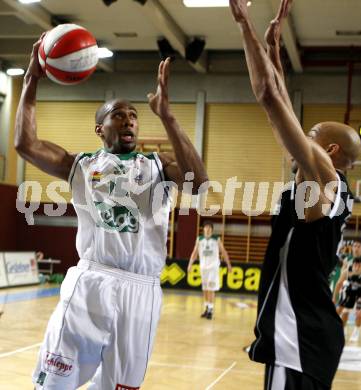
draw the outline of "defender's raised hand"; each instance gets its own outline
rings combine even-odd
[[[292,0],[282,0],[277,14],[275,18],[271,21],[269,26],[265,34],[265,40],[268,45],[273,46],[279,45],[281,33],[281,26],[282,22],[288,15],[292,4]]]
[[[168,57],[165,61],[161,61],[158,70],[158,74],[157,83],[158,81],[157,89],[155,94],[151,93],[147,95],[150,107],[155,114],[162,118],[167,117],[170,113],[169,109],[168,88],[168,84],[170,63],[171,59]]]
[[[293,0],[281,0],[279,8],[276,17],[271,21],[269,26],[265,34],[265,39],[267,46],[267,54],[269,58],[274,66],[279,76],[283,81],[282,87],[280,84],[280,93],[285,103],[287,104],[291,111],[293,111],[292,105],[284,83],[285,78],[280,54],[280,41],[282,29],[282,23],[284,19],[288,16],[291,6]]]
[[[234,18],[236,22],[240,22],[244,20],[248,17],[248,9],[247,4],[248,0],[230,0],[230,7]]]

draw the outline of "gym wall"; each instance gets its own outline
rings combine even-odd
[[[282,180],[282,154],[271,133],[271,129],[263,112],[255,102],[247,75],[234,75],[210,74],[206,75],[174,74],[171,79],[171,99],[173,109],[183,127],[189,131],[190,138],[194,139],[197,91],[206,90],[206,102],[204,136],[204,159],[211,179],[218,179],[223,185],[227,177],[237,176],[238,181]],[[139,110],[141,126],[140,135],[157,137],[165,135],[158,120],[150,111],[145,100],[146,93],[154,89],[155,81],[153,74],[145,73],[132,74],[114,74],[110,79],[108,74],[97,74],[85,84],[74,87],[61,87],[47,81],[42,81],[39,91],[38,118],[39,136],[49,138],[74,152],[97,150],[101,145],[93,133],[94,125],[94,112],[99,103],[108,98],[125,97],[135,102]],[[343,76],[308,74],[299,76],[292,76],[288,79],[291,95],[297,90],[302,93],[304,129],[309,129],[312,124],[326,119],[342,121],[345,110],[347,77]],[[12,234],[2,233],[4,250],[46,249],[46,255],[60,258],[69,266],[77,257],[75,250],[75,228],[68,226],[26,226],[22,213],[19,217],[17,227],[10,222],[10,229],[17,229],[18,243],[14,242]],[[2,140],[7,138],[9,162],[8,166],[10,182],[16,182],[16,156],[13,147],[13,125],[18,95],[15,91],[7,119],[7,129],[1,128]],[[24,173],[23,179],[38,180],[45,185],[51,179],[27,164]],[[0,199],[7,197],[8,208],[15,210],[16,186],[11,189],[0,189]],[[353,105],[361,104],[361,76],[354,77]],[[208,202],[219,203],[219,194],[210,194]],[[237,191],[235,206],[239,208],[242,191]],[[21,86],[21,79],[12,79],[16,84],[18,91]],[[193,235],[182,235],[189,238],[189,248],[193,243]],[[6,220],[14,220],[13,215],[4,213]],[[359,108],[356,107],[354,117],[357,123]],[[46,194],[42,194],[42,200],[47,200]],[[65,199],[69,202],[70,196],[66,194]],[[64,238],[60,245],[59,237]],[[356,212],[361,214],[356,205]]]
[[[0,230],[0,251],[11,251],[17,249],[17,243],[21,238],[17,229],[17,225],[21,217],[17,212],[15,206],[17,191],[17,187],[10,185],[0,183],[0,213],[1,217]]]

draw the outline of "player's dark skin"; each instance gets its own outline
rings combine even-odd
[[[21,96],[17,111],[15,126],[15,147],[17,151],[24,159],[50,175],[67,181],[75,156],[59,146],[51,142],[38,139],[36,127],[36,93],[39,80],[45,75],[38,61],[38,50],[44,35],[33,45],[29,66],[26,72]],[[195,148],[185,133],[180,127],[170,109],[168,97],[168,86],[170,59],[160,62],[158,73],[158,85],[155,93],[148,94],[149,105],[151,109],[161,120],[173,148],[175,157],[168,153],[159,153],[159,157],[163,165],[165,173],[167,179],[176,183],[181,190],[187,172],[194,172],[193,192],[198,193],[199,187],[204,183],[203,187],[207,187],[208,177],[204,165]],[[108,105],[104,115],[95,127],[95,132],[101,139],[106,150],[112,153],[128,153],[135,150],[138,133],[138,122],[136,110],[133,106],[120,100],[114,100]]]
[[[273,128],[275,136],[284,150],[292,159],[296,176],[296,182],[311,181],[317,183],[320,189],[319,201],[312,207],[305,208],[305,222],[311,222],[324,217],[324,205],[330,206],[333,200],[331,194],[327,192],[326,186],[331,182],[337,183],[336,169],[344,171],[351,167],[361,151],[361,141],[355,130],[348,126],[341,123],[331,122],[325,122],[315,125],[306,137],[292,107],[284,79],[279,53],[280,26],[283,19],[287,16],[292,0],[281,0],[278,14],[272,22],[266,34],[267,50],[264,49],[263,45],[258,38],[253,24],[250,18],[246,0],[230,0],[230,7],[234,18],[242,32],[247,64],[253,90],[256,98],[264,109]]]
[[[36,121],[36,94],[38,83],[44,74],[38,61],[38,50],[44,35],[33,45],[29,66],[26,72],[21,96],[17,111],[15,127],[15,147],[18,153],[27,161],[49,174],[67,181],[75,156],[59,146],[51,142],[38,139]],[[160,62],[158,73],[158,83],[156,92],[148,95],[149,104],[151,109],[161,120],[174,150],[175,158],[171,154],[159,153],[159,157],[163,165],[166,177],[177,184],[181,190],[187,172],[194,172],[193,189],[195,194],[204,182],[207,187],[208,177],[204,165],[193,145],[179,125],[170,110],[168,98],[168,86],[170,59]],[[95,133],[101,138],[105,149],[111,153],[128,153],[135,150],[138,133],[138,122],[136,110],[133,106],[120,100],[115,100],[104,106],[104,115],[96,117]]]

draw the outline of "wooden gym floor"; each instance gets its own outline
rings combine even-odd
[[[256,301],[251,297],[242,297],[218,294],[215,311],[215,319],[211,321],[199,318],[201,307],[201,294],[165,291],[162,316],[158,330],[155,347],[142,390],[211,390],[252,390],[263,389],[263,366],[250,361],[243,350],[253,339],[253,329],[256,313]],[[39,287],[0,290],[0,302],[5,300],[6,304],[0,303],[0,309],[4,307],[4,314],[0,320],[0,390],[33,390],[30,378],[31,372],[35,364],[38,350],[48,319],[58,299],[57,295],[41,297],[36,297],[40,293],[54,294],[54,289]],[[361,390],[361,372],[339,371],[334,382],[333,390]],[[236,307],[239,302],[249,304],[248,308]],[[357,346],[361,346],[360,340]]]

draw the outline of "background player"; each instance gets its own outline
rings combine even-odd
[[[350,338],[350,341],[354,342],[358,341],[360,332],[361,320],[361,257],[354,257],[351,265],[350,265],[342,272],[338,281],[336,284],[333,297],[335,304],[338,300],[339,294],[341,290],[340,299],[337,308],[337,313],[341,316],[344,326],[346,325],[349,317],[349,314],[355,307],[356,311],[356,315],[355,328]]]
[[[357,257],[361,257],[361,241],[360,239],[356,239],[354,240],[353,240],[351,248],[351,255],[350,255],[347,257],[346,257],[345,268],[347,268],[347,266],[352,265],[352,263],[353,259]]]
[[[218,236],[213,234],[213,224],[207,220],[203,225],[203,235],[198,237],[190,258],[188,268],[188,272],[190,272],[193,263],[199,256],[204,304],[204,311],[201,317],[203,318],[212,319],[215,299],[215,292],[220,290],[219,272],[220,260],[220,252],[223,259],[227,264],[228,272],[232,272],[232,269],[228,254],[221,240]]]
[[[51,142],[38,139],[36,129],[36,93],[39,80],[43,75],[38,59],[38,51],[42,38],[34,44],[17,112],[15,148],[23,158],[49,174],[69,181],[72,187],[73,200],[78,218],[77,248],[80,260],[77,267],[70,268],[61,287],[60,301],[49,322],[33,380],[37,388],[60,390],[77,388],[93,377],[90,389],[138,389],[143,380],[151,352],[160,312],[161,296],[159,277],[165,261],[168,215],[170,202],[164,180],[171,180],[181,187],[186,173],[194,172],[194,191],[208,180],[204,166],[194,147],[171,113],[168,100],[168,83],[170,59],[161,62],[158,71],[158,84],[156,93],[148,95],[150,108],[161,119],[176,156],[153,153],[145,156],[135,152],[138,133],[137,111],[131,103],[117,99],[106,103],[97,110],[95,132],[105,147],[94,154],[82,153],[76,156]],[[155,223],[154,213],[158,214],[159,223]],[[163,191],[158,192],[159,184]]]
[[[358,244],[357,240],[345,240],[340,247],[337,254],[337,262],[336,266],[329,276],[330,288],[333,294],[336,284],[339,279],[342,272],[348,268],[348,266],[352,265],[353,253],[354,252],[356,253],[355,257],[361,256],[361,243]],[[357,250],[358,246],[360,248]]]
[[[351,264],[352,266],[353,259],[356,257],[361,257],[361,240],[359,239],[355,239],[351,241],[346,241],[342,247],[341,247],[339,252],[338,255],[340,259],[342,262],[342,270],[340,271],[346,270]]]
[[[294,185],[282,194],[279,214],[274,218],[272,233],[264,261],[259,292],[258,315],[255,331],[256,340],[251,346],[250,359],[266,364],[265,389],[329,389],[337,369],[344,343],[342,324],[333,304],[327,278],[336,264],[336,253],[346,219],[351,215],[351,196],[345,178],[341,172],[351,167],[361,151],[361,141],[355,130],[341,123],[327,122],[315,125],[306,136],[292,108],[281,69],[279,54],[280,23],[288,13],[290,1],[282,0],[277,17],[272,22],[266,36],[268,47],[272,41],[279,42],[266,51],[258,38],[250,18],[246,0],[229,0],[233,15],[241,30],[249,73],[253,90],[258,101],[266,112],[277,139],[293,160],[293,167],[296,174]],[[308,203],[312,194],[312,202]]]

